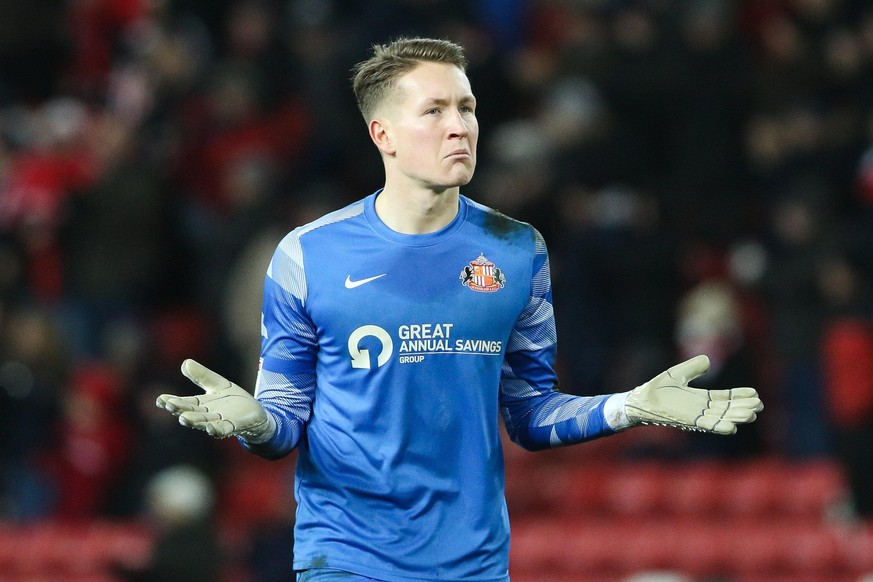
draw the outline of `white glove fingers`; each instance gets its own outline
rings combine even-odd
[[[225,438],[234,434],[236,427],[231,421],[224,419],[217,422],[206,424],[206,430],[209,435],[215,438]]]
[[[745,414],[757,412],[757,407],[754,402],[748,401],[743,401],[739,402],[735,401],[710,401],[707,406],[707,410],[712,412],[714,414],[720,414],[726,411],[736,411]]]
[[[725,417],[736,423],[750,423],[757,419],[757,413],[752,409],[737,409],[731,408],[726,412]]]
[[[162,394],[157,397],[155,404],[158,408],[167,409],[167,403],[169,399],[173,398],[177,398],[177,396],[168,394]]]
[[[754,410],[750,409],[737,408],[719,409],[710,408],[703,412],[703,416],[708,418],[729,420],[729,421],[737,423],[746,423],[751,422],[756,419],[756,414]]]
[[[214,393],[219,392],[232,386],[232,383],[227,379],[192,359],[187,359],[182,363],[181,370],[184,375],[195,384],[208,393]]]
[[[731,435],[736,433],[737,429],[736,425],[732,422],[725,420],[721,420],[715,424],[711,430],[711,432],[716,434],[723,435]]]
[[[763,409],[763,405],[760,401],[756,402],[751,400],[748,401],[734,402],[730,405],[730,410],[744,411],[748,412],[753,413],[761,412]]]
[[[710,390],[710,395],[713,400],[732,400],[737,401],[745,399],[759,399],[757,391],[753,388],[745,387],[737,387],[737,388],[714,390]]]
[[[757,393],[753,388],[739,388],[734,390],[740,391],[739,397],[735,396],[734,401],[736,405],[754,410],[756,412],[761,412],[764,408],[763,403]]]
[[[179,421],[182,425],[203,430],[206,424],[222,420],[222,416],[220,414],[200,411],[186,411],[179,414]]]
[[[179,415],[179,422],[184,426],[204,431],[211,436],[218,438],[224,438],[231,435],[235,430],[234,424],[217,413],[195,413],[187,412]]]
[[[763,407],[757,398],[744,398],[733,400],[724,400],[714,399],[710,401],[704,415],[712,417],[721,417],[733,422],[742,423],[753,422],[756,418],[756,413]]]
[[[763,404],[758,395],[756,390],[752,388],[743,387],[726,390],[714,390],[710,391],[711,397],[713,402],[726,402],[730,408],[745,409],[751,410],[755,412],[761,412],[763,409]]]
[[[699,355],[673,366],[666,371],[667,375],[681,384],[686,384],[690,381],[706,373],[710,367],[710,363],[709,358],[705,355]]]
[[[756,389],[749,387],[738,387],[730,390],[733,399],[741,399],[750,398],[759,399],[758,393]]]
[[[181,397],[170,395],[162,395],[159,399],[158,403],[159,407],[163,408],[172,413],[177,415],[184,412],[208,412],[208,407],[202,406],[203,402],[198,397],[194,396]]]
[[[722,415],[716,415],[706,414],[711,411],[705,411],[703,415],[697,418],[695,422],[696,426],[712,433],[724,435],[734,434],[737,430],[736,426],[732,419]]]

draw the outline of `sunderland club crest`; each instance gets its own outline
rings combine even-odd
[[[480,254],[478,258],[464,267],[459,276],[462,284],[472,290],[479,292],[495,292],[504,287],[505,283],[505,277],[502,271],[491,262],[484,255]]]

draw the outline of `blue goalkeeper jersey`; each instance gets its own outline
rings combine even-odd
[[[422,235],[402,235],[385,226],[374,211],[377,193],[288,233],[274,254],[265,281],[262,328],[262,358],[255,395],[276,422],[277,432],[266,444],[242,443],[266,458],[279,458],[299,447],[294,485],[297,504],[294,569],[335,568],[386,581],[429,580],[508,581],[509,532],[499,422],[501,416],[512,440],[530,450],[569,444],[613,433],[602,412],[606,397],[575,397],[557,392],[554,367],[556,342],[547,251],[537,230],[461,196],[457,217],[440,231]]]

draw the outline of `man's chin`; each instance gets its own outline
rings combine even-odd
[[[447,177],[443,180],[430,182],[428,186],[432,191],[444,191],[462,187],[470,183],[473,177],[473,171],[467,172],[457,172]]]
[[[474,174],[473,170],[469,170],[469,171],[462,173],[459,172],[451,183],[450,187],[459,187],[464,186],[470,183],[472,179]]]

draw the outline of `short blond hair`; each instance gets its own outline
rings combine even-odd
[[[462,46],[447,40],[424,38],[401,38],[384,45],[376,44],[372,46],[373,54],[370,58],[355,65],[352,70],[352,84],[359,109],[367,122],[372,119],[378,106],[395,85],[397,79],[423,62],[432,62],[452,64],[465,73],[468,63]]]

